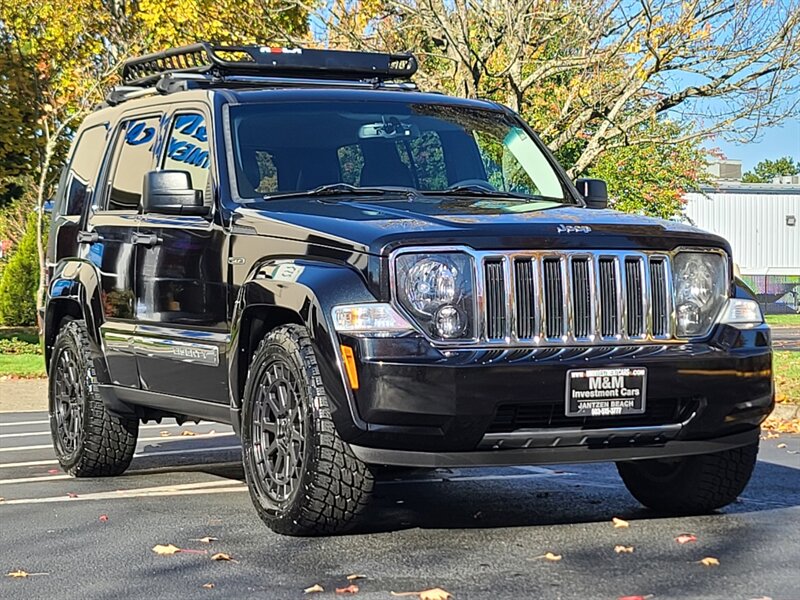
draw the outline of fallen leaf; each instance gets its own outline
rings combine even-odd
[[[617,517],[613,517],[612,522],[615,528],[628,528],[630,523],[626,521]]]
[[[634,551],[634,547],[630,546],[618,545],[616,545],[614,549],[616,553],[633,553]]]
[[[190,541],[194,541],[209,544],[213,542],[218,541],[218,538],[214,537],[206,536],[207,537],[196,539],[190,539]]]
[[[181,436],[196,436],[197,434],[196,432],[189,430],[185,430],[181,432]]]
[[[346,577],[348,581],[352,581],[360,579],[366,579],[366,576],[358,574],[351,574]]]
[[[167,431],[160,431],[160,437],[168,437],[172,435],[171,432]]]
[[[751,600],[774,600],[770,597],[766,596],[762,596],[762,597],[750,599]]]
[[[6,499],[4,497],[0,497],[0,502],[2,502]]]
[[[717,558],[711,557],[706,557],[697,562],[705,566],[719,566],[720,564],[719,560]]]
[[[773,439],[778,438],[781,436],[777,433],[775,433],[771,431],[768,431],[766,437],[766,439]]]
[[[617,599],[619,600],[648,600],[654,596],[650,593],[649,595],[643,596],[639,595],[629,596],[624,596]]]
[[[239,561],[234,560],[231,556],[225,553],[219,553],[215,554],[211,556],[211,560],[218,561],[222,561],[237,562]]]
[[[6,574],[7,577],[18,578],[25,578],[33,576],[46,575],[50,574],[45,572],[34,573],[30,573],[23,570],[18,570],[16,571],[10,572]]]
[[[73,492],[68,492],[67,495],[70,498],[78,498],[78,494]]]
[[[163,545],[159,544],[152,548],[153,552],[159,555],[171,555],[176,553],[181,552],[181,549],[171,544]]]
[[[304,593],[306,594],[324,592],[324,588],[320,585],[316,584],[312,586],[305,589],[304,588]]]
[[[682,534],[675,538],[675,541],[680,544],[692,543],[697,541],[697,537],[693,534]]]
[[[534,557],[534,559],[544,559],[550,561],[556,562],[562,560],[562,555],[558,555],[548,551],[548,552],[542,555]]]
[[[110,519],[109,518],[106,514],[103,514],[99,516],[99,521],[102,522],[106,522]]]
[[[28,572],[21,570],[11,572],[7,573],[6,577],[19,578],[25,578],[29,577],[30,574]]]
[[[357,585],[352,584],[348,586],[343,588],[336,588],[335,590],[336,594],[354,594],[358,593],[359,589]]]
[[[213,589],[215,586],[215,584],[211,582],[209,582],[202,585],[202,587],[206,589]]]
[[[392,596],[401,597],[406,596],[404,597],[417,596],[421,600],[449,600],[453,598],[452,594],[441,588],[435,588],[415,592],[390,592]]]
[[[50,469],[46,472],[48,472],[48,474],[58,474],[60,471],[57,469]]]
[[[777,445],[777,448],[782,449],[787,447],[787,444],[785,443],[781,443]]]

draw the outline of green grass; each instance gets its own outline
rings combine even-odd
[[[800,352],[782,351],[776,351],[774,354],[774,367],[777,390],[777,400],[781,402],[786,402],[800,404]]]
[[[782,314],[780,315],[765,315],[766,322],[771,326],[789,326],[800,327],[800,314]]]
[[[42,355],[28,354],[0,354],[0,376],[11,376],[28,378],[33,377],[45,377],[45,372],[44,358]]]

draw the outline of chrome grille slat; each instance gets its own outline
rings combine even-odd
[[[490,340],[503,339],[506,335],[506,323],[505,280],[502,259],[492,259],[485,263],[484,270],[486,283],[485,287],[486,291],[486,337]]]
[[[544,278],[545,312],[544,318],[545,324],[545,337],[549,339],[559,338],[564,335],[565,308],[564,301],[561,262],[560,258],[545,258],[543,262]]]
[[[645,332],[643,288],[642,261],[640,258],[626,258],[625,263],[626,293],[626,301],[627,305],[626,322],[627,327],[626,332],[629,337],[641,337]]]
[[[516,301],[516,315],[517,339],[531,339],[538,334],[536,326],[536,311],[534,293],[534,267],[532,259],[521,259],[514,262]]]
[[[666,336],[669,330],[669,304],[667,295],[666,264],[666,258],[650,259],[650,286],[652,325],[652,336]]]
[[[591,275],[588,258],[575,258],[572,262],[572,305],[573,309],[572,326],[573,333],[576,339],[588,338],[592,331],[591,302],[592,304],[590,279]]]
[[[604,338],[613,338],[619,331],[618,319],[619,315],[617,297],[617,278],[615,260],[611,258],[604,257],[599,259],[599,268],[600,280],[599,291],[601,314],[601,320],[600,335]]]

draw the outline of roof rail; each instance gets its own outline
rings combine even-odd
[[[122,82],[124,86],[146,87],[155,85],[165,75],[177,73],[190,74],[208,74],[214,77],[223,77],[235,75],[254,75],[279,77],[352,81],[368,80],[382,82],[389,80],[407,80],[416,73],[418,65],[416,58],[410,53],[395,54],[332,50],[295,48],[280,48],[254,45],[242,46],[217,46],[205,41],[173,49],[128,60],[122,66]]]

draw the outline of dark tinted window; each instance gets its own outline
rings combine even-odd
[[[209,180],[210,165],[209,146],[205,116],[200,114],[189,113],[177,115],[174,119],[167,145],[164,169],[185,171],[190,172],[193,188],[197,190],[205,191]]]
[[[115,165],[111,180],[111,186],[106,209],[111,210],[125,210],[138,208],[141,198],[144,174],[153,169],[153,149],[156,142],[160,118],[154,117],[135,119],[123,123],[117,140]]]
[[[528,134],[518,121],[503,113],[465,106],[386,101],[370,102],[304,102],[233,106],[230,110],[230,126],[232,133],[235,184],[241,198],[255,198],[273,193],[305,191],[324,185],[341,182],[364,187],[406,187],[424,191],[440,191],[454,185],[481,185],[503,191],[519,192],[541,199],[569,202],[558,176],[538,142]]]
[[[87,196],[87,188],[93,184],[104,153],[107,129],[103,124],[86,130],[81,135],[76,143],[76,147],[66,175],[63,203],[59,213],[65,215],[81,215]]]

